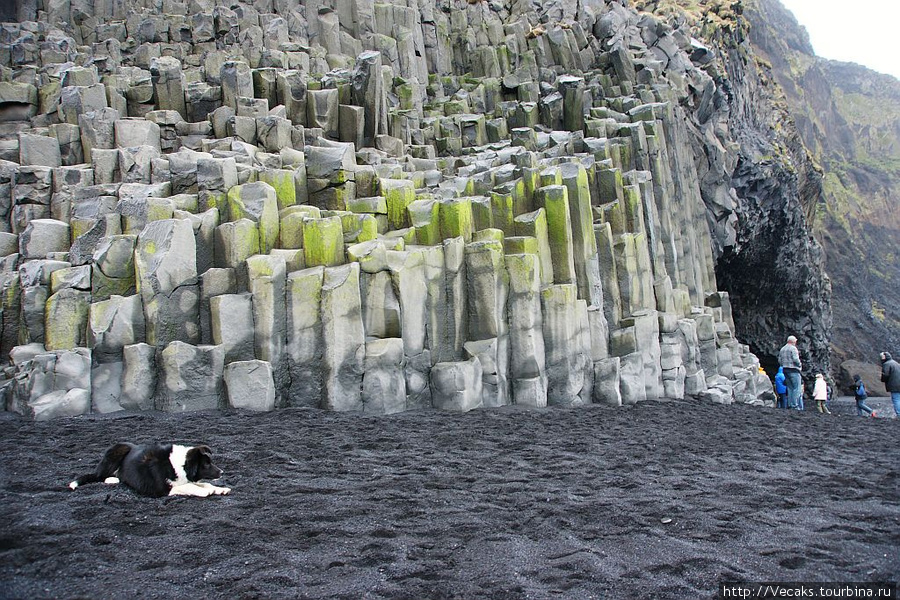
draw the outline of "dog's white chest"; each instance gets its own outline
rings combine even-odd
[[[188,483],[188,481],[185,466],[187,459],[188,447],[180,445],[173,445],[169,456],[169,460],[176,474],[176,479],[170,482],[173,486],[182,485]]]

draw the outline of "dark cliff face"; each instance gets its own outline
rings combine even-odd
[[[20,1],[16,0],[3,0],[0,4],[0,22],[13,22],[17,20],[18,5]]]
[[[730,181],[737,195],[738,232],[735,244],[724,249],[717,263],[717,278],[722,288],[729,291],[740,315],[735,326],[756,352],[773,360],[788,335],[797,335],[808,374],[830,369],[829,343],[832,327],[830,283],[825,273],[824,253],[812,234],[810,224],[817,202],[821,199],[822,175],[804,145],[765,64],[745,56],[746,45],[726,49],[727,69],[733,88],[729,109],[729,126],[736,135],[738,160]]]
[[[836,366],[845,360],[876,362],[879,349],[896,349],[900,343],[900,285],[897,276],[900,271],[900,259],[895,251],[900,238],[900,84],[895,78],[874,72],[858,65],[816,58],[803,28],[777,0],[744,1],[753,51],[772,65],[771,74],[784,92],[786,106],[805,145],[825,173],[821,200],[815,207],[814,234],[823,247],[833,287],[834,328],[831,340],[832,363]]]
[[[768,368],[777,366],[777,353],[788,335],[798,336],[807,373],[830,370],[829,342],[832,328],[830,281],[825,273],[824,252],[812,234],[811,221],[822,196],[822,174],[802,141],[780,85],[772,74],[778,69],[756,54],[751,45],[752,26],[745,12],[748,2],[711,1],[696,7],[694,2],[638,1],[638,9],[672,13],[689,24],[693,36],[709,46],[715,58],[702,65],[715,83],[714,110],[704,110],[701,102],[692,109],[695,153],[702,178],[700,191],[707,206],[713,240],[717,282],[731,295],[737,333]],[[786,43],[800,51],[811,49],[804,32],[800,30]],[[779,32],[765,31],[776,38]]]

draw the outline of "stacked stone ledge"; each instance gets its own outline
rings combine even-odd
[[[75,4],[38,1],[21,5],[21,22],[0,25],[0,352],[10,357],[3,384],[5,408],[36,418],[129,410],[274,409],[299,406],[383,414],[426,407],[466,412],[477,407],[622,404],[666,397],[760,404],[771,402],[771,387],[751,352],[735,339],[728,295],[716,290],[707,215],[680,105],[689,80],[710,79],[687,59],[684,35],[611,2],[576,11],[567,4],[520,3],[513,12],[490,3],[464,3],[449,13],[433,3],[302,3],[135,0],[105,5],[89,15]],[[639,36],[650,29],[680,50],[666,64]]]

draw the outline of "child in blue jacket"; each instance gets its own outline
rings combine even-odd
[[[860,375],[857,374],[853,376],[855,386],[855,397],[858,415],[861,416],[867,415],[872,417],[876,417],[876,412],[866,404],[867,394],[863,381],[861,379]]]
[[[785,384],[785,376],[783,371],[783,367],[779,367],[778,371],[774,379],[775,385],[775,390],[777,397],[777,408],[786,408],[787,404],[787,388]]]

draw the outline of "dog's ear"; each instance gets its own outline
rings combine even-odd
[[[193,448],[197,451],[201,453],[206,455],[211,456],[212,452],[210,448],[208,446],[204,445],[200,445]]]

